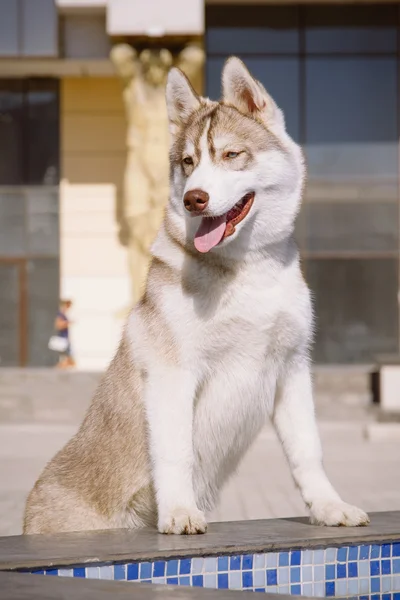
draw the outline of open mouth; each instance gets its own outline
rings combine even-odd
[[[221,242],[225,238],[231,236],[235,231],[236,227],[248,214],[254,201],[255,193],[251,192],[243,196],[240,201],[235,204],[227,213],[218,217],[203,217],[201,224],[195,236],[194,245],[199,252],[206,253]]]

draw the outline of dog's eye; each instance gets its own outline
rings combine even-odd
[[[229,151],[227,152],[226,152],[224,157],[228,159],[233,159],[237,157],[241,153],[233,151]]]
[[[192,158],[188,156],[183,159],[183,163],[187,165],[193,165],[193,160]]]

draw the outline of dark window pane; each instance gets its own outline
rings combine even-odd
[[[306,262],[306,279],[313,293],[316,317],[316,337],[314,351],[315,360],[319,363],[373,363],[377,354],[390,353],[398,351],[398,259],[311,259]]]
[[[27,210],[27,229],[29,253],[52,256],[57,256],[59,253],[59,216],[58,189],[54,190],[50,188],[41,187],[27,190],[26,204]]]
[[[20,256],[26,253],[25,226],[25,203],[24,192],[20,191],[15,192],[4,192],[0,191],[0,255],[7,256]]]
[[[40,259],[28,261],[28,366],[49,366],[54,365],[57,360],[57,354],[47,349],[48,341],[53,332],[53,326],[58,307],[59,295],[59,263],[58,259]]]
[[[22,85],[21,81],[4,80],[0,80],[0,185],[13,185],[23,183],[22,129],[23,127],[23,100]]]
[[[397,95],[396,59],[376,58],[309,58],[306,62],[306,139],[305,150],[308,166],[307,199],[307,227],[309,239],[308,248],[315,250],[396,250],[398,245],[397,220],[398,185]]]
[[[306,202],[302,212],[306,221],[307,251],[335,252],[353,252],[368,251],[383,252],[396,250],[398,242],[398,205],[394,202],[352,202],[348,199],[344,202],[338,201]]]
[[[17,265],[4,263],[0,263],[0,363],[0,367],[15,366],[19,366],[19,273]]]
[[[59,114],[58,85],[56,81],[34,80],[29,82],[29,90],[27,95],[28,115],[27,137],[28,147],[28,184],[57,185],[59,180]]]
[[[20,18],[22,22],[20,26],[22,30],[22,54],[26,56],[36,56],[57,57],[58,53],[58,19],[56,3],[52,0],[23,0],[21,8],[21,13]]]
[[[0,0],[0,57],[11,56],[16,57],[19,53],[18,24],[18,12],[19,4],[14,0]]]
[[[396,52],[397,44],[397,5],[376,4],[357,6],[338,4],[339,5],[315,6],[308,6],[304,8],[305,14],[306,36],[306,51],[310,53],[375,53]]]
[[[245,58],[246,65],[254,77],[262,83],[277,103],[280,108],[284,111],[288,132],[295,140],[299,140],[299,60],[295,58],[272,57],[270,58]],[[225,58],[219,58],[209,57],[206,65],[207,87],[207,95],[213,99],[220,98],[221,74]]]
[[[206,7],[206,42],[207,52],[211,54],[241,54],[274,53],[294,53],[299,50],[298,12],[296,7],[283,6],[279,7],[273,7],[245,4],[247,5],[212,5]]]

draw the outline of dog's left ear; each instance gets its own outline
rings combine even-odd
[[[260,82],[253,78],[242,61],[236,57],[230,57],[225,64],[222,75],[223,102],[232,105],[244,114],[251,114],[260,118],[270,127],[276,126],[285,128],[283,114]]]

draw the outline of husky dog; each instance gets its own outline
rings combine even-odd
[[[313,404],[309,351],[314,326],[309,291],[301,275],[298,253],[292,238],[295,219],[301,203],[305,172],[301,150],[286,133],[283,114],[261,84],[253,78],[239,59],[230,57],[223,70],[223,101],[216,102],[197,96],[184,74],[177,69],[170,70],[166,94],[171,137],[171,195],[164,221],[154,245],[145,295],[131,313],[120,345],[79,430],[47,466],[28,497],[24,523],[25,534],[156,525],[161,533],[193,534],[206,532],[205,512],[215,506],[221,488],[269,417],[276,428],[296,483],[309,510],[312,524],[358,526],[370,522],[364,511],[343,502],[324,472]]]

